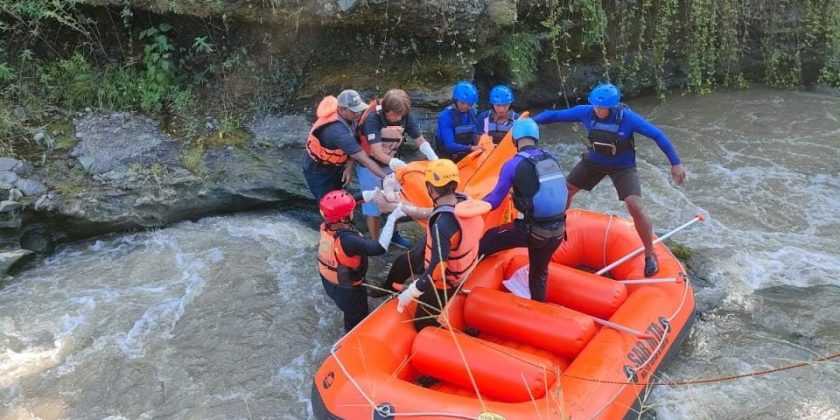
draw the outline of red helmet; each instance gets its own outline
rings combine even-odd
[[[355,199],[346,190],[335,190],[324,195],[320,201],[319,206],[322,215],[327,223],[335,223],[347,218],[352,214],[356,204]]]

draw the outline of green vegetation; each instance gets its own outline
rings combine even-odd
[[[242,136],[239,122],[245,113],[271,111],[293,106],[298,98],[322,94],[324,90],[350,86],[380,92],[389,87],[433,88],[466,75],[477,60],[494,68],[488,73],[521,88],[538,81],[539,75],[555,72],[567,97],[579,86],[567,86],[570,75],[599,70],[594,78],[616,82],[631,95],[653,86],[660,97],[677,81],[690,93],[704,94],[720,87],[743,87],[753,81],[777,87],[796,87],[813,81],[840,87],[840,0],[641,0],[633,2],[597,0],[540,0],[519,8],[515,21],[484,40],[476,32],[439,28],[437,39],[418,38],[402,31],[401,11],[384,17],[377,13],[364,14],[365,29],[346,41],[347,27],[323,28],[335,43],[323,46],[325,56],[341,58],[326,63],[294,40],[239,34],[226,16],[211,17],[182,26],[183,16],[162,15],[137,19],[126,1],[122,9],[82,7],[80,0],[0,0],[0,154],[15,154],[32,146],[33,131],[53,120],[67,120],[68,112],[88,109],[144,112],[160,117],[168,131],[193,143],[206,136],[190,153],[210,147],[217,137],[226,145],[237,144]],[[147,7],[162,12],[205,11],[204,15],[223,12],[226,2],[219,0],[153,0]],[[72,140],[53,133],[59,151],[72,147]],[[207,115],[220,122],[209,138],[205,125]],[[442,23],[457,10],[441,9]],[[276,9],[282,3],[273,0],[262,5]],[[348,45],[365,45],[358,51],[348,51]],[[108,22],[100,21],[102,13],[113,14]]]
[[[684,263],[687,263],[691,258],[693,254],[693,250],[687,246],[678,242],[671,240],[666,240],[665,243],[672,253],[677,258]]]
[[[523,86],[536,80],[536,75],[539,63],[539,54],[541,51],[541,44],[536,34],[528,33],[515,33],[504,41],[500,50],[505,62],[509,65],[510,76],[514,86]]]
[[[637,2],[610,2],[599,0],[545,0],[529,17],[543,26],[550,59],[561,80],[582,61],[591,62],[600,60],[603,65],[602,79],[620,83],[626,90],[635,91],[638,87],[653,85],[661,96],[667,88],[665,67],[669,64],[679,65],[678,73],[685,73],[685,88],[692,93],[705,94],[718,87],[745,87],[748,81],[744,71],[751,63],[744,61],[747,56],[758,58],[763,71],[750,80],[778,87],[796,87],[817,79],[805,74],[808,67],[817,67],[820,82],[840,86],[840,0],[782,0],[770,2],[758,0],[641,0]]]

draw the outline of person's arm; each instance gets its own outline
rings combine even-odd
[[[493,190],[484,197],[483,201],[489,202],[493,209],[497,208],[508,194],[511,188],[516,169],[520,160],[520,158],[516,156],[504,164],[496,185]]]
[[[392,157],[384,151],[384,148],[381,142],[376,142],[374,143],[370,143],[371,157],[375,160],[383,164],[384,165],[388,165]]]
[[[354,161],[350,158],[345,165],[342,175],[342,185],[346,186],[350,184],[352,180],[352,178],[354,167]]]
[[[572,108],[561,110],[556,110],[544,111],[533,117],[533,120],[540,125],[558,122],[583,122],[583,120],[589,116],[591,108],[583,105],[579,105]]]
[[[417,281],[417,289],[424,292],[428,287],[432,287],[431,282],[434,270],[441,270],[439,266],[441,262],[445,263],[448,259],[450,251],[451,238],[459,232],[460,228],[457,221],[452,213],[441,213],[432,221],[432,225],[430,232],[432,236],[431,240],[432,252],[430,264],[426,267],[424,273]]]
[[[473,148],[469,146],[458,144],[455,140],[455,134],[453,116],[453,112],[443,111],[438,118],[438,138],[442,147],[450,154],[467,153],[473,150]]]
[[[672,166],[676,166],[682,164],[676,150],[673,145],[664,133],[658,128],[637,114],[629,110],[625,110],[625,118],[629,117],[629,121],[632,125],[631,130],[643,135],[654,140],[660,149],[667,157]]]
[[[372,256],[381,255],[386,252],[377,240],[368,239],[351,232],[342,232],[339,237],[343,249],[348,256]]]
[[[325,127],[323,135],[326,137],[328,136],[333,139],[335,144],[355,161],[362,164],[378,177],[383,178],[386,174],[381,168],[360,146],[358,140],[351,130],[342,125],[336,124]]]
[[[371,115],[365,122],[362,129],[363,135],[365,135],[371,151],[370,156],[383,165],[388,165],[391,158],[384,150],[381,143],[382,140],[381,133],[382,126],[377,115]]]
[[[381,169],[381,168],[368,154],[363,151],[360,151],[350,156],[351,158],[360,163],[370,170],[373,174],[380,178],[384,178],[388,174]]]

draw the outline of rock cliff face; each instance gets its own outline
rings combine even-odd
[[[0,166],[9,170],[0,173],[13,183],[0,185],[10,197],[0,205],[3,228],[16,234],[25,247],[46,251],[51,246],[45,242],[86,237],[110,232],[163,226],[181,220],[269,205],[304,203],[309,199],[300,169],[302,154],[300,136],[308,130],[309,122],[303,116],[263,116],[252,121],[250,132],[238,133],[239,138],[229,139],[208,136],[199,145],[173,139],[161,131],[157,122],[142,115],[130,113],[91,113],[74,119],[76,145],[71,150],[53,153],[45,164],[33,167],[25,162],[6,158],[0,159]],[[23,186],[24,180],[38,187]]]

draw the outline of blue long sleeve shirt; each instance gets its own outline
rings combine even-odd
[[[444,152],[453,155],[469,153],[471,150],[470,146],[457,143],[455,139],[455,126],[472,125],[475,137],[480,134],[477,125],[477,118],[476,111],[472,108],[467,112],[463,113],[458,111],[454,106],[449,106],[438,114],[437,127],[437,137]]]
[[[629,141],[634,133],[638,133],[655,141],[658,146],[667,157],[671,165],[677,165],[681,162],[676,150],[665,134],[658,128],[628,108],[625,108],[619,129],[619,135],[623,141]],[[558,122],[578,122],[589,132],[596,117],[592,105],[580,105],[569,109],[543,112],[532,118],[539,124],[548,124]],[[610,167],[623,168],[635,166],[635,152],[631,149],[613,156],[596,152],[590,149],[587,155],[587,159],[596,164]],[[611,112],[607,119],[598,121],[606,123],[614,123],[617,113]]]
[[[515,174],[519,164],[524,158],[518,155],[516,155],[506,162],[503,166],[496,184],[492,191],[485,196],[482,200],[491,204],[493,210],[499,207],[504,199],[508,194],[512,186]]]
[[[540,184],[538,175],[533,165],[519,165],[527,159],[517,153],[510,159],[503,166],[496,184],[492,191],[485,196],[483,200],[491,204],[493,209],[497,209],[513,187],[516,196],[524,197],[530,200],[537,193],[540,188]],[[519,152],[527,155],[531,158],[535,158],[548,153],[535,146],[525,146]],[[527,209],[519,208],[519,204],[515,203],[519,211],[525,213]],[[563,200],[559,205],[565,207],[566,196],[564,195]]]

